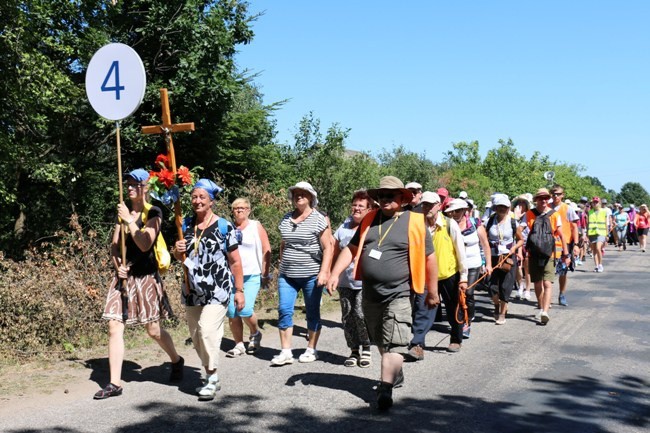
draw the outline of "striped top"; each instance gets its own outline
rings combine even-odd
[[[302,278],[315,276],[319,273],[322,260],[322,250],[320,240],[320,235],[327,227],[327,222],[325,217],[317,210],[313,210],[311,214],[304,220],[297,224],[291,221],[292,212],[287,213],[281,221],[278,227],[284,244],[284,248],[280,265],[280,274],[293,278]]]

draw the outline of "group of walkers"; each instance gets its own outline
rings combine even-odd
[[[602,248],[609,233],[615,229],[617,241],[624,250],[633,223],[643,252],[648,228],[648,208],[643,204],[633,218],[619,207],[610,217],[597,196],[576,206],[564,202],[564,189],[559,185],[511,199],[505,194],[495,193],[482,219],[464,190],[454,199],[445,188],[426,192],[418,182],[405,185],[396,177],[385,176],[376,188],[354,192],[349,217],[333,232],[328,217],[318,210],[318,194],[308,182],[300,182],[287,189],[292,208],[277,225],[281,236],[278,287],[278,324],[281,348],[270,364],[277,367],[293,363],[293,314],[299,291],[303,294],[307,323],[307,347],[297,360],[305,364],[319,359],[317,346],[321,330],[320,308],[322,292],[339,293],[345,341],[350,351],[343,365],[366,368],[372,365],[371,343],[379,348],[381,372],[376,404],[381,411],[392,407],[392,390],[404,384],[403,362],[424,360],[425,336],[433,326],[442,300],[450,327],[449,353],[460,352],[464,340],[469,339],[475,314],[475,291],[482,280],[494,304],[494,324],[505,325],[511,296],[518,284],[517,296],[530,301],[530,284],[534,285],[540,325],[548,324],[554,279],[557,274],[560,282],[559,304],[566,306],[567,272],[585,258],[585,247],[590,244],[596,272],[602,272]],[[184,265],[186,276],[180,290],[191,338],[205,373],[196,391],[200,400],[212,400],[221,387],[218,368],[225,318],[228,317],[235,345],[225,356],[234,358],[258,351],[262,338],[254,309],[257,293],[271,280],[271,246],[263,224],[250,218],[251,202],[243,197],[232,202],[233,223],[213,213],[214,198],[223,190],[209,179],[199,179],[191,191],[192,216],[185,224],[184,239],[176,242],[171,254]],[[154,245],[160,231],[162,211],[146,202],[148,173],[140,168],[126,175],[130,208],[121,202],[111,248],[116,274],[110,286],[103,318],[108,320],[110,383],[94,395],[95,400],[122,394],[121,369],[124,356],[124,326],[141,323],[171,359],[170,382],[183,380],[184,359],[178,354],[168,333],[159,324],[172,313],[160,278]],[[120,242],[126,246],[126,263],[121,263]],[[247,346],[244,341],[244,323],[250,332]]]

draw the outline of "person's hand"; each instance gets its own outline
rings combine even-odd
[[[330,277],[328,281],[327,282],[325,287],[330,296],[335,292],[338,285],[339,279],[339,277],[334,275],[330,275]]]
[[[317,287],[321,287],[326,286],[330,277],[330,273],[329,271],[321,270],[318,275],[317,278]]]
[[[175,251],[182,254],[186,252],[186,240],[184,239],[176,241],[176,242],[174,246]]]
[[[440,304],[440,299],[437,291],[428,291],[425,299],[425,303],[429,309],[432,309],[436,307]]]
[[[460,282],[459,285],[459,289],[464,292],[466,291],[468,286],[467,282]]]
[[[491,264],[489,264],[485,266],[485,270],[488,275],[491,275],[493,271],[493,268]]]
[[[572,256],[568,255],[564,257],[564,261],[567,266],[570,266],[571,262],[571,257]]]
[[[245,299],[243,291],[236,290],[234,297],[234,304],[237,311],[241,311],[245,306]]]
[[[268,276],[261,276],[261,287],[264,289],[268,289],[271,279],[272,281],[272,276],[270,275],[266,275]]]
[[[119,279],[123,280],[128,278],[128,273],[130,269],[130,267],[129,266],[125,266],[120,264],[118,268],[117,273]]]
[[[122,222],[126,223],[127,225],[132,218],[133,218],[130,211],[127,206],[123,203],[119,203],[117,206],[118,215]]]

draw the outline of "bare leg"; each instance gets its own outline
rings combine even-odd
[[[292,336],[293,332],[293,327],[289,327],[285,329],[280,329],[279,332],[281,343],[281,348],[284,349],[291,349]]]
[[[316,349],[321,330],[316,331],[308,330],[308,339],[309,339],[308,343],[308,347],[314,349]]]
[[[241,317],[237,317],[229,319],[229,323],[235,344],[243,343],[243,325]]]
[[[562,275],[560,276],[559,277],[559,285],[560,293],[563,294],[564,294],[566,290],[567,276],[568,275]]]
[[[538,307],[543,310],[543,300],[542,300],[544,292],[544,288],[542,280],[534,283],[534,287],[537,300],[538,304]]]
[[[402,368],[404,358],[401,354],[386,352],[380,349],[381,355],[381,375],[380,380],[386,383],[393,384],[399,372]]]
[[[161,327],[159,322],[152,322],[144,325],[149,336],[156,341],[159,345],[168,355],[172,363],[180,362],[180,356],[176,350],[172,339],[168,332]]]
[[[543,292],[542,296],[541,307],[543,311],[548,312],[550,308],[552,293],[552,288],[553,286],[551,282],[547,280],[543,281]]]
[[[121,372],[124,356],[124,340],[123,336],[125,327],[124,323],[114,320],[109,320],[108,326],[109,330],[109,360],[110,382],[117,386],[121,386]]]
[[[258,327],[258,322],[257,317],[255,313],[252,313],[254,314],[250,317],[243,318],[243,320],[246,324],[250,330],[250,334],[254,334],[258,332],[259,328]],[[242,332],[243,334],[243,329]]]

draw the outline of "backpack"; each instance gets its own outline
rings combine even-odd
[[[163,236],[162,235],[161,230],[159,230],[156,240],[154,244],[154,252],[158,266],[158,271],[161,275],[167,272],[171,265],[171,256],[170,254]],[[142,218],[143,224],[146,224],[148,213],[152,205],[145,202],[143,211],[142,212]]]
[[[496,213],[492,215],[491,215],[487,221],[485,229],[488,236],[489,236],[489,231],[492,226],[495,222],[496,218]],[[516,234],[517,230],[516,223],[515,219],[511,217],[511,224],[513,235],[513,239],[515,239]]]
[[[555,240],[550,219],[550,216],[554,214],[554,209],[542,215],[537,209],[532,209],[532,211],[536,217],[527,239],[526,248],[533,256],[541,258],[550,258],[553,254],[555,246]]]

